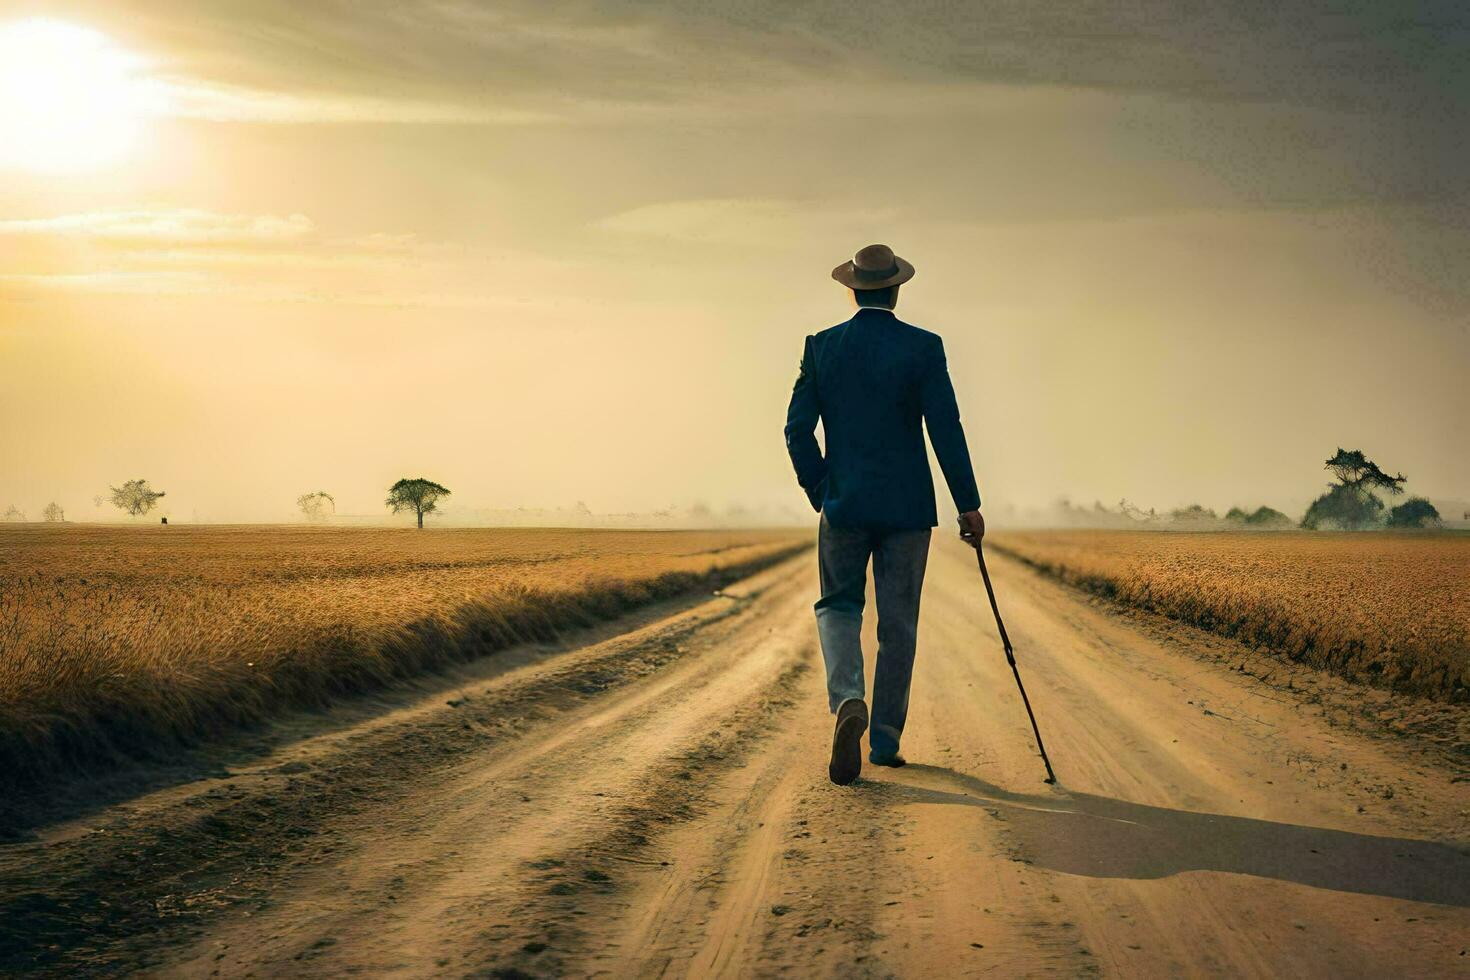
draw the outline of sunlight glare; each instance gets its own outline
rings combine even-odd
[[[17,168],[45,174],[57,174],[96,171],[122,162],[137,144],[150,109],[150,85],[139,73],[145,62],[97,31],[68,22],[46,18],[31,18],[0,25],[0,167]]]

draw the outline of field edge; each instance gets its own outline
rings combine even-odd
[[[811,550],[814,542],[800,538],[793,543],[773,544],[751,559],[697,571],[670,571],[640,579],[595,580],[575,589],[519,589],[512,597],[496,596],[466,602],[451,610],[410,622],[375,653],[385,653],[393,668],[386,672],[354,671],[343,676],[318,678],[319,684],[292,683],[289,677],[271,684],[273,697],[204,705],[187,727],[164,726],[151,716],[120,711],[22,718],[19,711],[0,706],[0,840],[12,838],[29,822],[25,813],[56,784],[122,768],[147,766],[298,711],[317,710],[523,645],[560,641],[567,633],[607,623],[657,604],[717,590]],[[338,662],[350,661],[353,651],[345,649]]]
[[[1470,703],[1470,668],[1458,677],[1450,666],[1420,677],[1401,671],[1387,678],[1383,671],[1363,670],[1355,658],[1339,654],[1373,652],[1307,648],[1294,651],[1272,641],[1280,630],[1250,624],[1212,603],[1190,603],[1183,607],[1146,597],[1141,601],[1134,598],[1121,577],[1103,572],[1073,567],[1032,555],[1017,546],[987,538],[987,547],[1052,580],[1105,601],[1119,609],[1150,614],[1246,645],[1284,663],[1311,668],[1360,686],[1444,704],[1463,705]]]

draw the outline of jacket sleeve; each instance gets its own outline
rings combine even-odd
[[[921,387],[922,410],[929,436],[955,505],[961,514],[980,508],[980,498],[952,384],[949,374],[942,341],[937,339],[926,362]]]
[[[807,336],[798,376],[791,395],[785,427],[785,441],[798,481],[815,510],[821,511],[827,472],[827,465],[815,436],[815,429],[822,412],[814,372],[811,338]]]

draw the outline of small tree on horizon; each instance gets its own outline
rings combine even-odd
[[[121,487],[109,487],[113,505],[135,517],[144,516],[156,506],[158,500],[166,495],[165,491],[153,491],[147,481],[142,479],[125,481]]]
[[[1326,522],[1351,530],[1363,528],[1379,522],[1385,506],[1373,491],[1382,490],[1394,496],[1403,493],[1402,485],[1407,479],[1402,473],[1392,476],[1383,471],[1360,450],[1347,451],[1339,447],[1335,455],[1323,464],[1337,477],[1337,483],[1328,485],[1330,491],[1312,502],[1302,520],[1302,527],[1315,530]]]
[[[297,505],[307,520],[313,522],[322,522],[328,520],[335,512],[335,500],[333,496],[325,491],[317,491],[304,494],[297,498]]]
[[[1286,514],[1263,504],[1245,518],[1247,524],[1262,526],[1279,526],[1290,527],[1293,523]]]
[[[1430,501],[1422,497],[1414,497],[1408,499],[1403,503],[1392,508],[1387,523],[1389,527],[1402,528],[1420,528],[1439,525],[1441,521],[1440,514]]]
[[[1285,514],[1268,506],[1262,505],[1252,512],[1238,507],[1232,507],[1225,516],[1225,520],[1253,526],[1266,526],[1289,527],[1293,521]]]
[[[26,521],[26,515],[12,504],[3,515],[0,515],[0,520],[6,522],[17,523]]]
[[[51,523],[65,522],[64,510],[59,504],[53,501],[46,506],[43,511],[43,521]]]
[[[1125,498],[1121,498],[1118,504],[1118,512],[1131,520],[1142,522],[1151,522],[1158,519],[1155,509],[1151,508],[1145,511]]]
[[[418,528],[422,529],[425,514],[436,512],[438,500],[451,495],[450,490],[432,481],[421,478],[403,478],[396,482],[390,489],[386,504],[395,514],[407,510],[412,511],[416,514]]]

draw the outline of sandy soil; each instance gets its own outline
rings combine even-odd
[[[455,690],[301,739],[227,775],[171,788],[44,831],[38,840],[0,848],[0,972],[271,976],[813,975],[926,977],[978,974],[1060,976],[1467,976],[1470,966],[1470,787],[1446,746],[1334,720],[1353,691],[1324,682],[1307,694],[1245,671],[1246,653],[1198,632],[1118,615],[999,556],[991,570],[1061,784],[1047,787],[968,550],[945,542],[932,557],[904,770],[868,770],[851,788],[826,783],[828,726],[810,608],[816,570],[809,554],[764,572],[703,603],[649,617],[570,648],[494,657]]]

